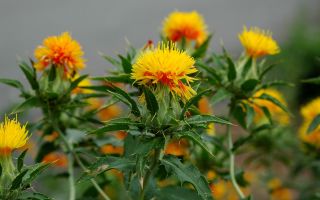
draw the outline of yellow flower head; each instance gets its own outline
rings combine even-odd
[[[266,55],[272,55],[276,54],[280,52],[280,50],[277,43],[272,37],[272,36],[271,32],[262,30],[256,27],[251,28],[248,30],[245,26],[243,31],[239,36],[240,41],[244,47],[248,56],[250,56],[254,58],[260,57]]]
[[[38,70],[42,70],[51,65],[55,65],[56,67],[60,67],[64,69],[67,74],[70,74],[76,71],[85,67],[85,61],[82,57],[84,53],[79,43],[72,38],[68,32],[64,32],[59,36],[51,36],[44,39],[43,44],[35,49],[34,55],[37,61],[35,64],[35,68]]]
[[[301,115],[303,116],[304,120],[303,124],[302,125],[299,130],[299,135],[302,141],[312,145],[319,149],[320,149],[320,126],[319,126],[314,130],[312,132],[308,133],[308,129],[311,123],[316,116],[320,114],[320,97],[318,97],[307,104],[301,108]]]
[[[25,145],[28,139],[28,132],[26,129],[26,124],[22,126],[19,122],[18,123],[17,117],[14,119],[10,119],[6,116],[4,122],[0,123],[0,154],[7,154],[11,153],[12,150],[22,147]]]
[[[259,107],[266,107],[269,111],[274,119],[280,124],[283,125],[287,125],[289,122],[289,115],[279,107],[275,104],[270,101],[261,99],[252,99],[255,112],[255,122],[258,122],[264,119],[264,115],[263,110]],[[280,92],[274,89],[261,89],[254,94],[253,97],[258,97],[262,95],[262,94],[266,94],[276,99],[284,105],[286,106],[287,104],[284,98]]]
[[[203,18],[199,13],[195,11],[189,12],[180,12],[176,11],[174,12],[173,12],[164,20],[163,25],[163,29],[162,31],[164,36],[175,42],[180,40],[184,37],[187,41],[196,41],[198,45],[201,45],[206,39],[208,34],[207,33],[207,28]]]
[[[157,48],[151,50],[147,50],[143,52],[138,56],[137,61],[133,65],[131,77],[133,79],[141,85],[156,86],[160,85],[165,86],[169,88],[172,94],[176,94],[184,99],[188,99],[197,93],[190,87],[189,83],[194,81],[196,79],[188,75],[192,74],[198,71],[194,66],[195,62],[193,58],[182,51],[177,49],[176,45],[173,43],[169,43],[165,44],[163,43],[159,44]]]

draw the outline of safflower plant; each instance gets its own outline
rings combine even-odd
[[[287,100],[275,87],[293,85],[283,81],[268,81],[264,76],[276,65],[266,62],[267,56],[279,53],[280,49],[270,32],[255,27],[251,28],[244,27],[238,38],[244,49],[243,53],[235,60],[222,45],[222,54],[209,51],[211,37],[203,17],[195,11],[189,12],[174,11],[164,19],[160,40],[156,43],[150,40],[139,49],[129,46],[125,55],[118,55],[118,58],[102,55],[114,67],[107,74],[93,77],[79,73],[87,65],[81,45],[68,32],[46,38],[34,51],[34,59],[30,58],[28,63],[23,61],[18,64],[31,87],[27,88],[19,81],[10,79],[0,79],[0,82],[18,89],[24,101],[12,110],[12,114],[18,114],[35,107],[42,111],[40,120],[23,127],[16,119],[6,118],[0,126],[0,194],[2,199],[51,199],[45,195],[37,192],[32,188],[32,181],[47,167],[59,167],[67,173],[60,176],[68,179],[68,200],[83,199],[160,199],[253,199],[252,192],[248,186],[256,184],[258,178],[263,180],[272,199],[293,199],[292,191],[280,180],[266,170],[276,158],[284,162],[286,154],[275,154],[284,151],[284,146],[295,146],[282,138],[288,130],[292,115],[287,108]],[[320,100],[316,99],[300,110],[305,120],[299,131],[301,140],[309,150],[319,149],[319,113],[317,109]],[[17,160],[17,167],[12,162],[12,151],[25,145],[31,139],[27,129],[40,132],[35,160],[37,164],[29,166],[22,163],[27,151],[23,151]],[[255,169],[264,171],[267,175],[261,178],[245,168],[253,165],[237,165],[238,154],[245,163],[255,163]],[[226,108],[227,114],[219,117],[213,114],[220,102],[227,102]],[[316,78],[304,82],[317,82]]]

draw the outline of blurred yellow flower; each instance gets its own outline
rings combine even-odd
[[[266,94],[276,99],[284,105],[287,106],[287,104],[284,98],[281,93],[277,90],[273,89],[262,89],[258,91],[253,95],[252,103],[253,101],[253,107],[255,111],[255,117],[254,121],[257,123],[266,118],[265,117],[265,116],[262,109],[259,107],[266,107],[269,111],[271,114],[273,119],[282,125],[286,125],[288,124],[290,119],[288,114],[275,104],[270,101],[262,99],[254,99],[257,97],[261,96],[262,94]]]
[[[26,129],[26,123],[25,125],[21,125],[18,121],[17,116],[13,119],[9,119],[6,115],[4,122],[0,123],[0,155],[3,154],[10,154],[13,150],[24,146],[26,143],[29,137],[28,136],[28,132]]]
[[[308,129],[311,123],[316,116],[320,114],[320,97],[318,97],[307,104],[301,108],[301,114],[303,117],[304,121],[301,126],[299,130],[299,135],[302,141],[312,145],[319,149],[320,149],[320,126],[319,126],[314,130],[312,132],[308,133]]]
[[[291,200],[293,199],[293,195],[292,190],[289,189],[285,187],[283,187],[282,182],[279,178],[272,178],[268,183],[268,187],[270,190],[271,200]]]
[[[262,30],[256,27],[252,27],[249,29],[246,28],[248,27],[244,27],[243,33],[239,34],[239,39],[241,43],[244,47],[248,56],[250,56],[254,58],[260,57],[266,55],[272,55],[276,54],[280,52],[280,50],[277,43],[272,37],[272,33],[268,31]]]
[[[111,105],[103,109],[97,113],[97,115],[99,119],[99,120],[103,121],[107,121],[114,118],[119,116],[121,114],[122,110],[120,106],[115,104],[114,104],[112,105]]]
[[[206,114],[208,115],[213,114],[213,110],[207,97],[203,97],[199,100],[198,104],[198,108],[200,113],[202,114]],[[208,135],[213,136],[215,135],[215,128],[214,123],[209,123],[208,127],[206,131]]]
[[[77,41],[72,38],[68,32],[64,32],[59,36],[51,36],[44,39],[43,44],[35,49],[34,55],[36,59],[35,68],[38,70],[42,70],[50,65],[54,65],[55,67],[59,67],[63,68],[65,72],[69,75],[85,67],[85,61],[82,57],[84,54],[80,45]]]
[[[196,41],[197,45],[201,45],[207,38],[207,27],[203,18],[199,13],[195,11],[189,12],[185,12],[173,11],[165,20],[164,19],[162,32],[164,36],[175,42],[179,41],[183,38],[184,38],[188,41]]]
[[[172,139],[167,145],[165,150],[165,154],[168,154],[178,156],[184,156],[188,155],[188,149],[189,145],[187,140],[183,139],[177,140],[179,139]]]
[[[92,93],[92,90],[83,88],[80,87],[83,87],[92,86],[92,83],[91,83],[89,78],[86,78],[82,80],[78,85],[78,87],[73,90],[72,93],[77,94],[88,94]],[[73,81],[80,77],[79,74],[76,74],[73,78],[72,77]]]
[[[172,94],[176,94],[184,99],[189,99],[197,93],[190,87],[189,83],[194,81],[196,79],[188,75],[193,74],[198,70],[193,66],[195,62],[193,58],[184,52],[177,49],[176,44],[172,43],[163,44],[163,43],[159,44],[157,48],[152,50],[147,50],[143,52],[138,56],[137,61],[133,65],[131,77],[137,82],[141,85],[154,86],[156,87],[159,84],[169,88]]]

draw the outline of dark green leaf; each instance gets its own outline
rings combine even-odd
[[[120,55],[119,56],[120,60],[121,58],[121,63],[124,71],[125,73],[130,74],[132,69],[132,66],[129,60]]]
[[[12,111],[12,114],[14,114],[18,113],[23,112],[28,109],[36,107],[40,105],[39,99],[36,97],[35,96],[28,98],[28,99],[19,105],[15,107]]]
[[[197,200],[202,200],[202,198],[193,190],[181,187],[169,186],[171,187],[162,188],[157,194],[157,195],[156,199],[159,200]]]
[[[283,110],[284,111],[288,113],[289,113],[289,112],[286,106],[283,105],[280,101],[273,97],[265,93],[262,94],[262,95],[258,97],[260,99],[264,99],[269,101],[273,103]]]
[[[231,97],[232,95],[232,94],[223,88],[219,88],[216,93],[215,93],[211,99],[212,104],[215,104],[224,100]]]
[[[192,55],[192,57],[196,59],[199,58],[203,57],[205,55],[208,48],[208,46],[212,37],[212,35],[210,35],[196,50]]]
[[[28,149],[24,150],[19,156],[17,162],[17,168],[20,173],[23,166],[24,162],[24,158],[28,150]]]
[[[246,80],[241,86],[241,89],[245,91],[245,92],[249,92],[255,89],[255,88],[260,81],[255,79],[248,79],[250,80]]]
[[[213,153],[211,151],[208,147],[203,141],[201,137],[201,136],[196,133],[191,131],[186,131],[188,132],[183,132],[179,133],[178,137],[183,138],[185,137],[192,140],[193,141],[198,145],[211,156],[214,157]]]
[[[272,64],[268,66],[264,68],[264,69],[259,76],[260,81],[266,74],[266,73],[276,66],[276,64]]]
[[[52,66],[49,71],[48,78],[49,81],[51,82],[55,80],[56,80],[57,74],[57,68],[53,66]]]
[[[94,80],[106,81],[106,80],[114,83],[115,82],[122,83],[126,83],[130,84],[134,82],[133,81],[130,77],[130,74],[122,74],[113,76],[99,77],[95,77],[91,79]]]
[[[212,90],[209,89],[207,90],[205,90],[201,92],[197,93],[197,95],[193,97],[186,102],[180,115],[180,119],[183,119],[185,115],[185,114],[191,105],[192,105],[198,102],[204,94],[208,93]]]
[[[231,81],[235,80],[237,75],[236,72],[235,64],[234,63],[229,56],[226,56],[227,61],[228,65],[228,80]]]
[[[0,165],[0,177],[1,179],[3,169],[2,168],[1,163]]]
[[[254,114],[255,114],[254,110],[249,104],[245,104],[246,112],[246,126],[247,128],[250,127],[250,126],[252,123],[254,119]]]
[[[200,173],[198,169],[192,165],[187,166],[180,162],[181,161],[177,158],[172,156],[165,156],[161,161],[162,164],[166,167],[167,171],[172,171],[182,183],[186,182],[192,184],[198,193],[198,195],[202,197],[202,199],[207,200],[212,200],[212,195],[207,181],[204,176]]]
[[[20,186],[22,182],[23,177],[25,176],[28,171],[26,168],[25,170],[24,170],[20,173],[19,174],[19,175],[15,177],[15,178],[12,182],[10,189],[10,190],[14,190],[20,187]]]
[[[0,79],[0,83],[1,83],[11,86],[20,90],[21,91],[25,90],[24,89],[24,88],[21,82],[17,80],[7,79]]]
[[[145,87],[144,86],[143,91],[144,93],[147,106],[148,109],[152,115],[155,115],[158,111],[159,108],[157,100],[153,93],[147,88]]]
[[[34,167],[28,177],[23,183],[25,185],[29,184],[39,175],[53,163],[40,163],[42,164],[37,164],[36,167]]]
[[[73,81],[72,82],[68,90],[68,94],[69,93],[74,90],[74,89],[78,87],[79,83],[88,77],[88,75],[83,75],[79,77]]]
[[[217,71],[212,67],[210,67],[206,65],[199,61],[197,61],[197,63],[195,65],[200,68],[204,70],[216,80],[219,82],[221,82],[221,77]]]
[[[242,105],[237,104],[233,109],[232,107],[232,114],[237,121],[242,127],[246,128],[246,124],[245,117],[246,119],[246,114]]]
[[[273,123],[272,116],[270,112],[267,107],[264,106],[259,108],[263,109],[262,110],[264,114],[267,118],[270,124],[272,124]]]
[[[320,84],[320,77],[315,77],[317,78],[313,78],[302,80],[301,82],[305,83]]]
[[[320,114],[318,114],[312,121],[308,128],[307,134],[308,133],[310,133],[316,129],[320,124]]]
[[[246,77],[246,76],[248,72],[252,66],[252,57],[251,57],[249,58],[248,58],[243,68],[242,73],[241,72],[242,77]]]
[[[94,164],[89,167],[89,171],[88,172],[83,174],[78,181],[79,182],[85,181],[95,177],[104,172],[111,169],[117,169],[121,171],[124,171],[129,170],[134,168],[136,164],[135,161],[125,158],[109,156],[105,157],[98,158],[98,159]]]
[[[100,134],[112,131],[124,130],[128,130],[130,125],[136,126],[141,124],[133,121],[129,118],[119,118],[117,119],[111,120],[106,122],[106,125],[99,128],[88,133],[89,134]]]
[[[245,137],[241,137],[238,139],[236,141],[233,145],[232,151],[234,152],[240,147],[251,140],[254,136],[254,134],[250,134],[249,136]]]
[[[34,69],[30,67],[24,62],[22,62],[19,66],[25,75],[32,88],[32,89],[37,90],[39,87],[38,83],[36,79],[36,75]]]
[[[185,120],[186,123],[190,125],[196,125],[210,123],[218,123],[223,124],[234,125],[228,121],[225,120],[220,118],[213,115],[195,115]]]

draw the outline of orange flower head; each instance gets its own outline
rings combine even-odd
[[[114,104],[112,105],[111,105],[105,108],[98,112],[98,118],[102,121],[107,121],[114,118],[119,116],[120,115],[122,111],[121,107],[115,104]]]
[[[53,163],[55,166],[60,167],[66,167],[68,163],[68,160],[66,155],[62,153],[56,152],[52,152],[48,154],[43,157],[42,162],[45,163]]]
[[[82,57],[84,54],[80,45],[77,41],[74,40],[68,32],[64,32],[59,36],[51,36],[44,39],[43,44],[35,49],[34,55],[36,59],[35,68],[40,71],[46,68],[51,65],[54,65],[55,67],[59,67],[63,68],[65,72],[69,75],[85,67],[85,61]]]
[[[193,58],[186,54],[186,52],[177,49],[176,44],[172,43],[160,43],[156,49],[143,51],[138,57],[135,63],[133,64],[131,78],[135,80],[138,84],[158,88],[165,87],[169,88],[171,93],[179,96],[185,100],[189,99],[197,93],[191,88],[189,83],[194,81],[196,79],[188,75],[195,74],[197,70],[194,66],[195,62]]]
[[[199,45],[200,45],[207,39],[208,35],[207,31],[207,27],[203,18],[199,13],[195,11],[189,12],[183,12],[175,11],[168,15],[168,17],[164,20],[163,24],[163,28],[162,31],[163,35],[172,41],[175,42],[182,40],[182,38],[184,38],[188,41],[194,41]]]
[[[120,146],[115,146],[111,144],[107,144],[103,146],[102,145],[101,149],[100,149],[103,154],[122,155],[124,151],[124,148]]]
[[[168,154],[176,156],[184,156],[188,155],[188,148],[189,144],[188,144],[187,140],[182,139],[180,140],[175,140],[175,139],[171,141],[167,144],[165,151],[165,154]]]

